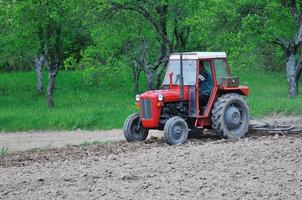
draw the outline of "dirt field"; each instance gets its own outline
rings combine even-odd
[[[38,152],[29,151],[0,157],[0,199],[147,199],[293,199],[302,200],[302,134],[286,136],[278,135],[260,136],[260,134],[253,134],[246,138],[238,141],[221,140],[208,134],[199,139],[190,139],[187,144],[179,146],[171,146],[164,144],[161,138],[153,137],[144,142],[134,143],[119,142],[87,146],[77,146],[49,149]]]
[[[206,137],[200,140],[190,140],[186,145],[178,146],[167,146],[159,139],[152,138],[144,143],[127,143],[123,142],[83,147],[75,147],[60,149],[53,149],[35,153],[27,152],[16,155],[11,155],[0,158],[0,199],[302,199],[302,136],[271,136],[261,137],[250,137],[240,141],[232,142]]]

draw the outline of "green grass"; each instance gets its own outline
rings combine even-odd
[[[0,150],[0,156],[4,156],[8,154],[9,154],[9,149],[6,147],[1,147]]]
[[[268,72],[253,70],[249,71],[242,71],[236,74],[240,79],[240,83],[249,86],[250,90],[250,94],[247,99],[250,109],[251,114],[257,117],[261,117],[267,115],[271,113],[282,113],[294,115],[302,115],[302,108],[301,110],[302,102],[302,94],[300,93],[297,97],[293,98],[288,98],[287,87],[287,80],[285,74],[280,72]],[[300,80],[299,84],[302,88],[302,80]]]
[[[133,86],[131,82],[131,73],[123,73],[112,79],[93,87],[83,85],[83,72],[65,72],[61,71],[58,75],[57,85],[54,96],[55,102],[55,109],[49,110],[46,106],[46,100],[45,96],[39,96],[36,89],[36,78],[34,72],[24,72],[0,74],[0,131],[41,130],[59,130],[82,129],[105,129],[120,128],[124,120],[128,114],[136,110],[134,98]],[[47,74],[45,74],[45,80],[47,80]]]
[[[24,72],[4,73],[0,74],[0,131],[54,130],[93,129],[104,129],[121,128],[125,119],[128,115],[136,110],[131,73],[126,71],[122,71],[118,74],[105,81],[99,83],[99,86],[85,86],[83,83],[83,72],[67,72],[61,71],[58,75],[57,85],[54,97],[55,99],[55,109],[49,110],[46,106],[46,100],[45,96],[38,96],[36,88],[36,78],[34,72]],[[253,70],[255,71],[244,72],[242,71],[235,74],[240,77],[241,84],[249,85],[251,92],[248,101],[250,108],[252,114],[258,117],[274,112],[284,112],[301,115],[302,97],[301,93],[297,98],[291,99],[287,99],[287,85],[284,74],[280,73],[271,73]],[[144,80],[142,80],[140,85],[144,86]],[[45,73],[45,80],[47,80],[47,74]]]

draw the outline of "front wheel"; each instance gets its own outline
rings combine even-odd
[[[132,114],[126,119],[123,127],[123,131],[125,139],[129,142],[134,141],[142,141],[146,139],[148,135],[149,130],[143,127],[140,121],[140,117],[138,113],[133,113],[135,114]]]
[[[249,111],[248,106],[246,102],[240,95],[231,93],[233,94],[228,94],[224,95],[217,100],[212,111],[212,126],[215,131],[220,135],[231,139],[237,139],[243,137],[247,133],[249,125]]]
[[[172,145],[176,145],[183,144],[187,141],[188,135],[188,126],[185,120],[184,120],[180,117],[175,116],[167,120],[167,121],[164,127],[164,141],[169,144]]]

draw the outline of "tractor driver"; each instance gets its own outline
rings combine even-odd
[[[210,73],[206,70],[204,65],[204,61],[201,61],[200,64],[198,80],[199,78],[199,101],[200,111],[201,115],[206,109],[207,103],[211,94],[213,87],[213,81]],[[205,62],[207,62],[206,60]]]

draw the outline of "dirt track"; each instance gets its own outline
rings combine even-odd
[[[62,132],[54,131],[32,132],[24,132],[4,133],[0,133],[0,148],[2,147],[7,148],[10,153],[18,151],[23,151],[30,150],[36,148],[43,148],[41,149],[49,148],[62,147],[68,145],[78,145],[87,142],[100,141],[104,142],[109,141],[117,141],[123,139],[121,130],[97,131],[84,131],[80,130],[78,131],[66,131]]]
[[[82,144],[86,142],[90,143],[95,142],[103,143],[110,142],[114,142],[124,140],[123,133],[119,128],[114,130],[100,131],[85,131],[81,130],[75,131],[54,131],[32,132],[24,132],[4,133],[0,133],[0,148],[7,148],[9,153],[31,150],[42,149],[46,149],[62,147],[72,145],[78,145]],[[150,131],[149,137],[163,135],[158,131]]]

